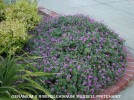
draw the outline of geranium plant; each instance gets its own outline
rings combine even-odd
[[[96,94],[104,88],[114,83],[123,75],[125,68],[126,64],[125,53],[123,49],[124,40],[119,37],[115,32],[108,28],[103,23],[97,22],[93,19],[89,17],[86,17],[82,15],[76,15],[72,16],[63,16],[56,18],[48,18],[44,21],[32,32],[31,33],[34,37],[30,42],[28,48],[25,49],[30,49],[30,53],[36,55],[43,56],[43,60],[37,60],[37,64],[33,66],[37,67],[39,71],[40,70],[45,72],[64,73],[56,76],[51,78],[52,79],[44,78],[44,82],[48,85],[44,88],[46,88],[50,89],[51,93],[54,94]],[[45,68],[40,66],[45,65]]]

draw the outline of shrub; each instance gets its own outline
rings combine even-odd
[[[0,54],[3,53],[14,53],[19,50],[20,50],[30,37],[26,32],[26,29],[24,24],[17,20],[12,20],[14,21],[2,21],[0,24],[0,42],[1,40],[0,45]]]
[[[119,37],[116,33],[108,28],[104,24],[96,22],[94,19],[80,15],[77,15],[73,16],[62,16],[58,18],[48,19],[50,18],[47,19],[43,22],[31,33],[35,37],[30,42],[34,44],[29,45],[30,52],[31,54],[43,56],[43,60],[37,60],[37,64],[35,65],[38,69],[42,71],[47,72],[64,73],[60,75],[57,75],[54,77],[50,79],[46,78],[44,78],[45,83],[47,83],[47,84],[46,88],[50,89],[51,93],[54,94],[85,94],[89,95],[92,94],[96,94],[102,89],[116,82],[123,74],[125,69],[126,61],[125,57],[125,53],[123,49],[124,40]],[[46,65],[43,68],[42,65]]]
[[[5,6],[2,1],[3,0],[0,0],[0,22],[6,19],[5,16]]]
[[[37,82],[39,82],[44,85],[45,85],[42,81],[40,77],[38,76],[50,76],[54,75],[54,73],[50,73],[38,72],[38,70],[32,66],[29,62],[29,60],[34,59],[40,58],[38,57],[33,56],[29,56],[26,54],[19,56],[11,56],[9,55],[5,58],[0,57],[0,99],[5,100],[12,100],[13,98],[12,94],[13,95],[37,95],[41,93],[42,94],[47,94],[49,97],[50,93]],[[31,98],[34,100],[39,100],[36,98]],[[51,96],[50,98],[52,98]],[[9,98],[11,99],[8,99]]]
[[[29,31],[29,29],[33,29],[35,26],[36,25],[38,24],[41,18],[38,14],[37,5],[37,3],[35,2],[30,2],[27,0],[19,0],[14,3],[9,5],[8,5],[5,12],[6,18],[8,20],[12,20],[16,19],[14,20],[18,19],[20,21],[24,22],[26,25],[26,27]]]

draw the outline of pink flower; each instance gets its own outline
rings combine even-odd
[[[66,77],[68,79],[70,79],[71,75],[68,74]]]
[[[87,41],[87,38],[83,38],[82,41],[85,42]]]
[[[35,67],[36,67],[36,64],[32,65]]]
[[[100,69],[101,67],[99,64],[98,68]]]
[[[44,68],[44,72],[46,72],[46,68]]]
[[[86,45],[90,47],[91,45],[91,44],[90,42],[89,44]]]
[[[107,80],[110,81],[110,80],[109,76]]]
[[[93,77],[89,75],[88,74],[88,79]]]
[[[80,32],[78,29],[77,33],[79,34]]]
[[[105,56],[109,58],[109,54],[105,54],[107,55]]]
[[[68,70],[70,71],[71,72],[72,72],[72,68]]]
[[[61,35],[64,37],[66,37],[66,34]]]
[[[111,47],[114,48],[114,46]]]
[[[90,22],[93,23],[94,23],[94,19],[90,18]]]
[[[78,66],[77,69],[80,70],[81,66]]]
[[[86,81],[84,81],[82,85],[86,85]]]

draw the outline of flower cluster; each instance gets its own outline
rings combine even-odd
[[[44,77],[44,81],[46,84],[46,88],[50,89],[52,94],[75,94],[79,95],[84,94],[96,94],[102,89],[116,82],[118,78],[122,76],[124,72],[126,63],[125,54],[123,50],[123,46],[124,40],[120,38],[116,33],[108,28],[103,24],[95,21],[94,19],[80,15],[76,15],[72,16],[62,16],[58,18],[47,18],[32,32],[33,38],[30,43],[34,43],[29,45],[30,53],[36,55],[44,57],[40,60],[36,60],[37,64],[33,65],[40,70],[44,70],[42,71],[47,72],[62,73],[49,78]]]

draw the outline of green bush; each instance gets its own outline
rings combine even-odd
[[[5,12],[6,18],[7,20],[11,20],[18,19],[20,21],[24,22],[26,24],[26,28],[28,29],[32,29],[34,28],[36,24],[38,24],[41,18],[38,14],[37,5],[37,3],[35,2],[30,2],[26,0],[20,0],[15,3],[8,5],[8,7],[7,7]]]
[[[30,37],[26,32],[26,29],[24,23],[19,23],[21,22],[17,20],[14,20],[10,21],[2,21],[0,24],[0,42],[1,40],[0,45],[0,54],[3,53],[14,53],[18,50],[22,48],[23,46],[27,41]]]
[[[32,2],[28,0],[12,0],[11,2],[15,1],[14,2],[9,4],[10,0],[0,0],[0,41],[3,41],[0,44],[0,54],[5,53],[10,53],[12,52],[13,54],[17,51],[21,49],[28,40],[30,36],[28,36],[27,31],[28,31],[34,28],[39,22],[41,18],[38,14],[37,7],[37,1],[35,0]]]
[[[6,19],[5,16],[5,6],[2,1],[3,0],[0,0],[0,22]]]
[[[0,99],[3,100],[7,100],[7,98],[10,98],[10,100],[12,95],[38,95],[39,93],[44,94],[50,95],[51,94],[38,83],[39,82],[45,85],[41,79],[40,77],[43,76],[47,76],[54,75],[53,73],[49,73],[39,72],[32,66],[31,65],[28,61],[28,60],[40,58],[38,57],[28,56],[25,54],[21,56],[15,56],[11,57],[10,55],[5,58],[2,58],[0,55]],[[39,100],[35,98],[33,98],[31,99],[37,100]]]

